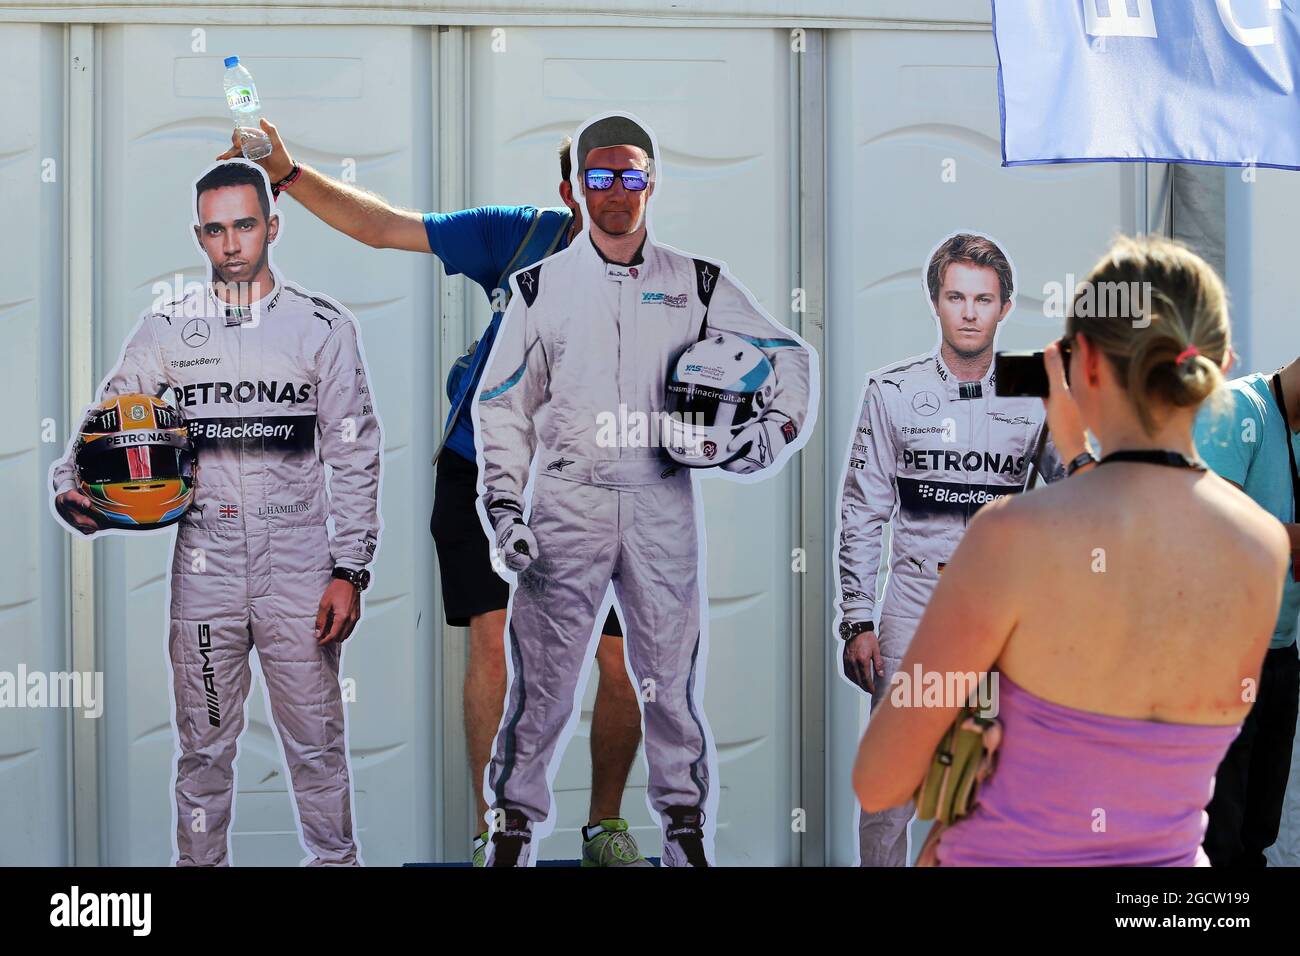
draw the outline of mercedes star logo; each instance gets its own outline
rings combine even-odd
[[[183,328],[181,335],[182,341],[189,346],[195,348],[200,347],[206,343],[210,336],[210,327],[206,320],[199,318],[192,318]]]
[[[928,416],[935,414],[939,408],[939,402],[938,397],[931,391],[928,390],[917,393],[913,398],[912,403],[912,407],[914,411],[921,415]]]

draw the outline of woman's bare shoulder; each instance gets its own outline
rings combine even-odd
[[[1086,483],[1090,474],[1085,473],[1075,477],[1040,486],[1027,492],[1006,496],[982,510],[997,509],[1003,513],[1005,521],[1011,523],[1034,522],[1049,516],[1065,516],[1076,513],[1080,508],[1085,507],[1089,497]]]
[[[1006,495],[981,507],[968,525],[965,537],[976,536],[980,540],[1009,551],[1018,544],[1044,530],[1046,525],[1068,512],[1068,504],[1054,497],[1046,502],[1042,500],[1038,491]]]
[[[1009,496],[982,509],[998,516],[997,522],[1007,535],[1016,536],[1037,529],[1051,529],[1056,533],[1077,526],[1090,529],[1113,523],[1126,490],[1096,468],[1023,494]],[[1180,507],[1195,508],[1200,518],[1209,525],[1202,530],[1220,539],[1220,546],[1234,547],[1284,567],[1290,555],[1289,539],[1282,525],[1236,486],[1209,472],[1197,479],[1191,490],[1191,496]]]
[[[1266,511],[1237,486],[1209,472],[1196,485],[1197,498],[1223,520],[1226,533],[1233,535],[1237,546],[1248,557],[1253,556],[1269,565],[1275,565],[1283,573],[1290,558],[1290,545],[1287,533],[1281,522]]]

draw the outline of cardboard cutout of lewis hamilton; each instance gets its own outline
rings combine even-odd
[[[1015,269],[1000,244],[989,236],[965,230],[948,236],[932,249],[922,268],[922,288],[936,326],[937,342],[929,352],[889,364],[868,374],[841,481],[835,561],[839,591],[835,652],[844,680],[871,695],[872,711],[893,689],[900,664],[939,577],[975,512],[989,501],[1024,490],[1035,471],[1050,482],[1065,473],[1047,434],[1043,402],[1036,398],[1008,398],[996,396],[993,363],[997,337],[1015,302]],[[908,830],[914,807],[910,804],[877,813],[859,813],[859,864],[865,866],[905,866],[910,854]],[[886,524],[892,531],[883,599],[876,605],[877,580],[884,559],[883,532]]]
[[[380,536],[379,502],[382,440],[355,318],[341,304],[287,280],[271,264],[270,249],[284,233],[265,172],[251,163],[233,159],[210,166],[193,184],[193,238],[210,267],[208,281],[144,312],[102,388],[103,398],[133,393],[172,398],[195,448],[194,500],[178,521],[169,586],[169,656],[176,741],[173,862],[182,865],[228,865],[237,744],[245,722],[251,676],[249,650],[256,647],[270,712],[290,775],[299,837],[311,865],[358,865],[345,717],[339,682],[343,644],[361,616],[361,598]],[[137,533],[104,527],[77,483],[75,435],[66,456],[51,468],[52,506],[61,522],[82,534]],[[132,448],[122,466],[134,476],[149,472],[151,448]]]
[[[663,865],[706,866],[713,860],[715,750],[701,707],[706,644],[702,504],[694,473],[720,469],[685,467],[635,430],[612,439],[611,420],[662,422],[668,408],[668,375],[711,374],[711,353],[722,353],[716,394],[766,380],[762,407],[738,427],[709,431],[712,412],[696,412],[698,463],[720,462],[732,480],[757,481],[775,474],[806,441],[815,421],[818,374],[816,354],[800,337],[768,316],[720,262],[696,258],[655,241],[646,213],[660,180],[656,139],[634,116],[612,113],[592,118],[575,134],[572,157],[586,207],[585,229],[562,251],[511,278],[512,297],[474,402],[482,522],[496,549],[499,570],[513,585],[507,628],[510,676],[506,708],[484,784],[492,839],[489,866],[530,865],[553,820],[552,782],[564,747],[576,726],[575,705],[584,688],[610,585],[625,625],[626,660],[641,696],[648,772],[647,804],[664,829]],[[695,344],[700,361],[677,361]]]

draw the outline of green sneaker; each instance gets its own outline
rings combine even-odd
[[[486,854],[489,837],[489,832],[485,830],[482,834],[474,838],[472,856],[472,863],[473,867],[486,867]]]
[[[626,820],[618,818],[600,820],[597,827],[582,827],[584,840],[581,867],[648,867],[652,865],[641,853],[634,837],[629,830]]]

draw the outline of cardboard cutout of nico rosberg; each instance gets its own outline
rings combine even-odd
[[[193,238],[209,266],[209,281],[143,314],[64,457],[51,468],[52,509],[67,527],[89,536],[177,526],[169,588],[169,658],[175,735],[174,862],[180,865],[228,865],[237,743],[245,722],[252,647],[256,649],[271,714],[291,779],[300,841],[313,865],[358,865],[344,709],[338,680],[343,644],[361,615],[361,598],[380,536],[379,502],[382,438],[355,319],[340,303],[286,280],[271,264],[269,251],[283,231],[265,172],[253,164],[233,159],[210,166],[193,184]]]
[[[585,203],[584,229],[566,249],[513,276],[511,300],[473,405],[480,475],[480,515],[512,592],[507,628],[510,678],[505,712],[484,782],[492,840],[488,865],[517,866],[535,863],[537,842],[553,825],[552,783],[560,756],[576,725],[575,705],[585,685],[610,586],[625,625],[625,654],[641,697],[649,778],[647,803],[664,830],[663,865],[704,866],[712,861],[716,753],[701,706],[706,646],[702,504],[694,473],[726,471],[732,480],[757,481],[775,474],[805,442],[815,423],[818,370],[815,352],[801,338],[769,317],[718,261],[700,259],[655,241],[646,214],[659,181],[657,141],[646,127],[629,114],[609,113],[590,119],[574,136],[573,165]],[[614,421],[649,422],[648,435],[617,435]]]
[[[1008,398],[995,395],[993,361],[998,334],[1015,303],[1015,269],[999,243],[986,235],[968,231],[950,234],[931,251],[922,268],[922,287],[936,325],[937,343],[929,352],[893,362],[868,374],[841,481],[835,561],[839,591],[835,652],[843,679],[872,696],[872,711],[894,688],[895,676],[935,585],[974,514],[987,502],[1025,490],[1035,469],[1043,480],[1056,480],[1065,473],[1047,434],[1043,402],[1036,398]],[[909,857],[908,826],[914,811],[912,803],[878,813],[859,813],[859,863],[864,866],[905,866]],[[884,562],[883,531],[887,524],[892,529],[883,599],[877,605],[877,581]]]

